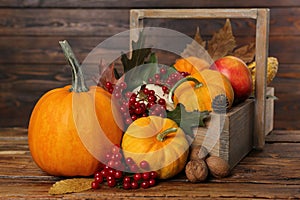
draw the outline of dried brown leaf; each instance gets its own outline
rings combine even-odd
[[[49,194],[55,195],[60,194],[64,194],[78,192],[87,191],[85,190],[91,189],[91,183],[93,180],[93,178],[74,178],[72,179],[68,179],[59,181],[52,185],[52,186],[49,191]]]
[[[246,63],[248,64],[249,63],[253,61],[255,56],[255,44],[253,41],[252,43],[245,45],[244,45],[240,47],[235,49],[231,55],[235,56],[241,59]]]
[[[217,60],[217,59],[225,56],[232,52],[236,46],[236,42],[232,32],[232,29],[231,24],[229,19],[227,19],[225,24],[223,28],[222,28],[217,32],[215,33],[210,41],[208,41],[208,52],[210,56],[211,56],[213,60]]]
[[[194,35],[194,40],[204,48],[206,47],[206,41],[203,40],[200,34],[200,30],[199,27],[197,27],[195,37]]]
[[[198,26],[195,34],[194,39],[190,44],[187,44],[187,46],[181,54],[181,57],[185,58],[190,57],[196,57],[201,58],[205,60],[209,63],[211,63],[211,61],[210,57],[205,48],[207,42],[203,40],[200,34],[200,31]]]

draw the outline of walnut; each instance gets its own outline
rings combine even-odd
[[[208,154],[209,154],[207,149],[204,147],[200,145],[196,145],[196,146],[191,147],[190,158],[190,160],[205,160],[207,158]]]
[[[223,159],[219,157],[215,156],[211,156],[207,158],[205,160],[210,173],[211,173],[211,175],[217,178],[222,178],[228,176],[230,172],[230,167],[228,163]]]
[[[204,160],[190,160],[187,164],[185,168],[185,173],[187,177],[190,182],[197,182],[197,181],[201,182],[205,180],[207,180],[206,179],[208,175],[208,169],[206,164]]]

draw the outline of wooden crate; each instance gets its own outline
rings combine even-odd
[[[191,148],[198,145],[202,145],[208,149],[211,155],[219,156],[227,161],[232,168],[237,164],[253,149],[253,140],[254,114],[254,99],[249,99],[244,102],[238,105],[233,107],[228,113],[224,114],[220,114],[210,113],[210,120],[206,122],[206,127],[200,127],[194,129],[195,139],[192,143]],[[269,134],[273,128],[273,119],[274,111],[273,113],[274,100],[270,98],[266,103],[267,108],[266,112],[265,135]],[[274,88],[268,87],[267,92],[268,95],[274,95]]]
[[[225,115],[217,115],[211,114],[211,124],[216,123],[213,128],[216,132],[209,130],[212,128],[201,128],[197,129],[197,136],[194,144],[203,142],[204,137],[204,133],[210,132],[210,137],[205,137],[207,144],[212,147],[212,154],[217,155],[225,159],[229,162],[231,167],[234,167],[252,148],[263,149],[265,141],[265,135],[269,133],[273,128],[273,109],[274,105],[272,99],[266,99],[267,94],[266,79],[267,66],[268,48],[269,22],[269,9],[262,8],[258,9],[253,9],[135,9],[130,11],[130,27],[132,30],[136,28],[143,28],[143,18],[161,18],[188,19],[192,18],[197,19],[232,18],[248,18],[256,20],[256,55],[255,60],[257,64],[255,85],[256,89],[255,94],[255,100],[249,100],[233,108],[230,112]],[[137,32],[131,31],[131,40],[137,38]],[[275,90],[271,88],[267,90],[271,94]],[[217,124],[224,124],[221,127]],[[219,139],[214,139],[219,135]]]

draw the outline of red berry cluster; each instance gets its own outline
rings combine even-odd
[[[100,185],[106,181],[109,187],[117,187],[125,189],[137,189],[141,187],[145,189],[156,185],[156,179],[158,175],[155,171],[149,171],[150,167],[148,161],[141,161],[138,166],[131,157],[124,159],[119,147],[120,146],[114,145],[109,153],[106,154],[106,158],[107,164],[101,170],[97,171],[94,175],[94,180],[91,184],[91,186],[94,190],[100,188]]]
[[[160,86],[163,95],[167,95],[171,87],[177,82],[181,79],[190,74],[183,72],[174,72],[168,75],[168,71],[166,67],[159,67],[159,73],[154,74],[154,76],[148,79],[148,83],[141,86],[139,91],[135,92],[127,91],[127,85],[125,82],[121,82],[118,84],[113,84],[110,82],[106,82],[105,86],[108,91],[113,94],[114,98],[118,101],[119,110],[122,115],[123,120],[126,125],[130,125],[132,122],[141,117],[146,117],[151,115],[163,117],[166,117],[166,101],[163,97],[156,94],[155,90],[149,88],[146,84],[152,84]]]

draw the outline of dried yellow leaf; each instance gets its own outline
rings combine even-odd
[[[49,191],[49,194],[55,195],[60,194],[64,194],[77,192],[81,192],[86,190],[91,189],[91,182],[94,180],[91,178],[74,178],[72,179],[68,179],[59,181],[52,185],[52,186]]]

